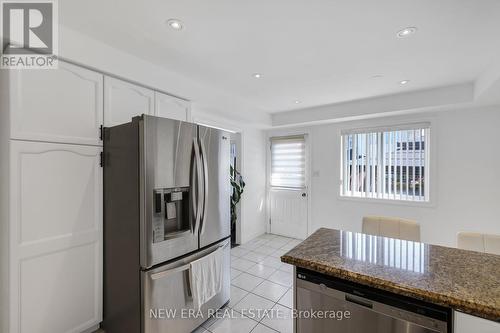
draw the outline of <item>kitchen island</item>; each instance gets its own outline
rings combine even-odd
[[[358,314],[366,319],[376,312],[379,316],[369,324],[374,325],[377,320],[381,325],[414,327],[412,332],[440,332],[439,328],[424,330],[420,326],[444,325],[441,329],[445,332],[462,332],[455,319],[465,313],[481,319],[480,323],[491,324],[492,332],[500,332],[500,256],[440,246],[345,231],[321,228],[300,244],[281,257],[282,261],[295,266],[295,306],[326,309],[328,304],[339,307],[335,310],[362,308],[365,312]],[[305,284],[312,287],[303,288],[297,291],[297,287]],[[296,324],[299,332],[301,319],[297,318]],[[391,332],[400,332],[399,328],[391,328]],[[348,333],[349,321],[344,324]],[[370,331],[378,332],[373,326]],[[319,287],[315,292],[314,283]],[[387,303],[395,306],[387,308]]]

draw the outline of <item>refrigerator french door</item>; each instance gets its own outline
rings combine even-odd
[[[199,204],[202,198],[201,187],[201,166],[200,151],[197,136],[197,125],[169,119],[147,116],[143,116],[139,123],[139,177],[141,212],[141,267],[147,268],[194,251],[198,249],[199,211]]]
[[[202,126],[198,126],[198,134],[202,159],[204,199],[202,209],[200,232],[200,247],[204,247],[230,235],[230,196],[231,190],[227,175],[230,174],[230,142],[228,134],[220,130]]]

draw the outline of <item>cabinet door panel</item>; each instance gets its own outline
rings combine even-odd
[[[155,116],[167,118],[184,121],[191,121],[190,112],[190,103],[181,99],[165,94],[159,92],[155,92]]]
[[[10,84],[11,122],[11,137],[17,139],[97,145],[102,144],[99,138],[99,128],[103,121],[103,78],[102,74],[60,61],[58,70],[40,70],[12,71]]]
[[[19,320],[20,324],[19,332],[27,333],[80,332],[99,323],[100,278],[99,253],[100,249],[98,243],[91,243],[33,257],[22,259],[19,264],[20,310]]]
[[[99,228],[100,199],[102,190],[99,161],[100,147],[92,147],[16,141],[12,143],[12,194],[13,212],[19,232],[16,238],[20,245],[33,242],[42,241],[75,233],[95,230]]]
[[[35,142],[13,141],[11,142],[10,213],[10,290],[11,332],[79,332],[96,325],[102,320],[102,170],[99,164],[101,147]]]
[[[154,91],[124,81],[109,77],[105,77],[105,93],[104,98],[105,102],[104,115],[104,120],[105,126],[109,127],[125,123],[130,122],[133,117],[143,114],[153,115],[154,111]]]

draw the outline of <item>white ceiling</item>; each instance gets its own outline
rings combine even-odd
[[[216,86],[265,112],[276,112],[340,102],[473,81],[500,57],[500,1],[496,0],[344,0],[254,0],[250,1],[236,0],[119,0],[65,0],[59,2],[59,19],[62,24],[120,49],[209,85]],[[395,32],[407,26],[418,26],[418,33],[406,39],[398,39]],[[174,31],[164,23],[170,18],[179,18],[185,26],[182,31]],[[397,83],[405,78],[411,81],[403,87]],[[264,76],[257,80],[251,76],[257,71]],[[371,78],[376,75],[384,76],[379,78]]]

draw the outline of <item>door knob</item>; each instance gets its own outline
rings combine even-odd
[[[303,194],[300,196],[305,197],[308,195],[306,193],[301,193]]]

